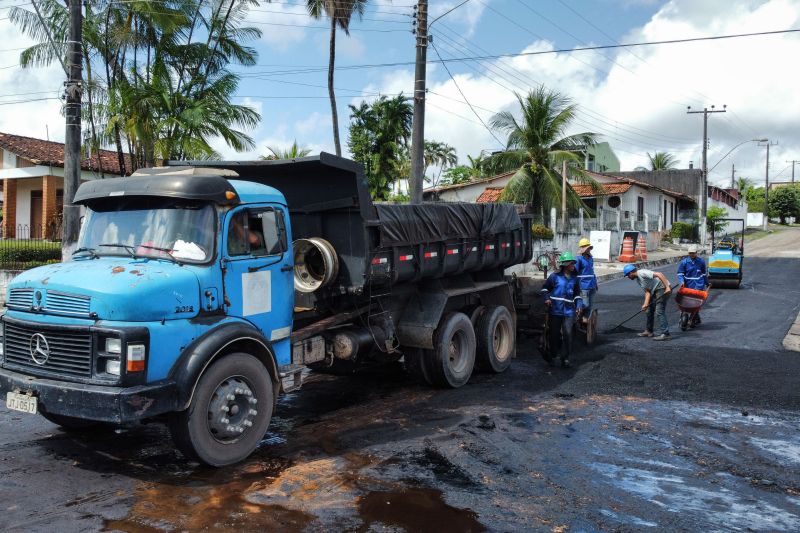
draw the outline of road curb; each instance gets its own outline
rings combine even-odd
[[[783,340],[783,347],[786,349],[791,351],[800,352],[800,313],[799,313]]]
[[[679,256],[676,256],[664,258],[656,260],[631,263],[637,265],[637,268],[649,268],[661,266],[673,263],[681,259],[683,255]],[[617,272],[610,273],[597,276],[597,282],[605,281],[622,277],[622,268]]]

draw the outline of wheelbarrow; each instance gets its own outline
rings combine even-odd
[[[695,320],[700,309],[707,299],[709,292],[705,291],[681,287],[678,291],[675,297],[675,302],[681,313],[679,322],[681,330],[686,331],[687,329],[694,328],[696,324]]]

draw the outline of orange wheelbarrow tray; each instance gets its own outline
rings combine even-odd
[[[704,291],[682,287],[678,291],[675,297],[676,304],[682,312],[691,313],[697,313],[708,297],[708,291]]]

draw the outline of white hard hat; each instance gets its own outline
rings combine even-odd
[[[698,246],[693,244],[688,247],[688,253],[697,253],[698,251]]]

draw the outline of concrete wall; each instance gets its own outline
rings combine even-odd
[[[446,202],[467,202],[474,203],[484,190],[491,187],[505,187],[514,174],[495,180],[470,184],[451,189],[446,189],[439,192],[439,200]]]
[[[618,158],[611,148],[610,144],[607,142],[602,142],[588,148],[587,153],[594,157],[593,165],[587,169],[597,172],[618,172],[620,169],[620,162]]]
[[[751,213],[746,214],[747,227],[763,227],[763,213]]]
[[[634,171],[614,172],[618,176],[630,178],[663,188],[668,190],[685,194],[698,199],[702,186],[702,171],[699,169],[683,169],[681,170],[653,171]]]

